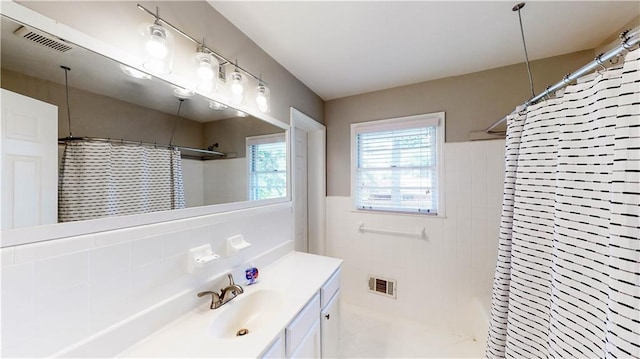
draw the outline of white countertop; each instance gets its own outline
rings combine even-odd
[[[265,268],[260,268],[259,282],[250,286],[243,286],[244,293],[218,309],[209,310],[210,300],[203,298],[202,305],[151,335],[122,353],[119,357],[240,357],[245,358],[258,357],[282,331],[341,264],[343,260],[297,252],[292,252]],[[211,334],[210,327],[217,317],[233,306],[252,293],[261,290],[277,291],[282,301],[275,315],[269,321],[267,326],[245,336],[228,339],[217,338]]]

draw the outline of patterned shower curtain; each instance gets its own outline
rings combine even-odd
[[[181,208],[185,207],[180,151],[173,149],[162,149],[139,146],[117,145],[104,142],[74,142],[66,144],[61,165],[59,184],[59,222],[77,221],[112,216],[137,214]]]
[[[640,357],[640,49],[627,53],[623,67],[590,76],[565,89],[563,94],[529,107],[526,114],[513,116],[508,123],[505,164],[506,168],[498,260],[494,281],[490,326],[486,355],[490,358],[515,357],[537,358],[558,357],[619,358]]]

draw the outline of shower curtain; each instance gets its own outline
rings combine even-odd
[[[490,358],[515,357],[566,357],[617,358],[640,357],[640,49],[627,54],[623,66],[586,77],[557,96],[529,107],[526,114],[517,114],[508,120],[505,162],[506,167],[498,259],[494,281],[490,325],[486,355]]]
[[[184,208],[185,204],[180,152],[175,149],[162,149],[139,146],[119,145],[103,142],[67,142],[64,152],[61,165],[59,184],[59,222],[85,220],[110,216],[137,214],[173,209]]]

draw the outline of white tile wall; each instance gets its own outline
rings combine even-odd
[[[446,327],[460,334],[472,337],[473,324],[470,317],[474,301],[479,301],[488,310],[497,252],[498,233],[502,196],[504,140],[445,144],[445,185],[446,219],[412,215],[374,214],[353,211],[350,197],[327,197],[327,232],[328,254],[344,259],[342,289],[344,301],[387,313]],[[370,274],[392,278],[398,281],[396,300],[369,293],[366,280]],[[357,232],[360,221],[371,227],[408,231],[425,226],[427,240]]]
[[[2,249],[1,293],[2,333],[0,353],[2,357],[31,356],[49,356],[84,340],[98,344],[77,348],[80,356],[111,356],[119,353],[113,341],[130,343],[165,324],[195,305],[206,305],[194,293],[215,286],[211,281],[230,271],[239,275],[243,261],[262,256],[256,264],[265,265],[287,252],[276,248],[292,248],[291,241],[292,214],[290,203],[275,205],[95,234],[88,236],[61,239]],[[191,274],[187,274],[187,250],[207,242],[223,255],[222,259]],[[232,234],[243,234],[252,245],[242,257],[224,258],[225,239]],[[172,299],[172,305],[164,304]]]

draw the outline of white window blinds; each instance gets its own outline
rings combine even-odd
[[[384,124],[363,125],[355,129],[355,180],[354,184],[356,207],[360,209],[438,214],[438,180],[439,176],[438,149],[438,119],[426,120],[392,121],[380,121]]]
[[[283,197],[287,196],[286,173],[286,167],[287,157],[285,136],[281,134],[276,135],[271,135],[251,137],[247,137],[247,147],[249,170],[249,200],[258,200]]]

